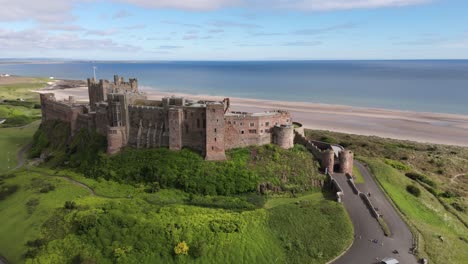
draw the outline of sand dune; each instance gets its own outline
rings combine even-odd
[[[276,109],[290,110],[295,120],[302,123],[307,128],[333,131],[365,135],[371,135],[429,143],[468,146],[468,116],[463,115],[405,111],[383,109],[354,107],[341,105],[333,105],[302,102],[294,102],[237,98],[231,98],[231,110],[255,112]],[[160,99],[161,97],[174,95],[196,100],[200,99],[209,100],[222,100],[224,97],[170,93],[163,92],[143,87],[140,89],[147,94],[150,99]],[[73,94],[78,101],[88,101],[87,87],[66,89],[50,90],[42,92],[54,92],[57,99],[64,99]]]

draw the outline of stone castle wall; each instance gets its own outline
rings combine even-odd
[[[179,97],[167,97],[159,101],[153,100],[147,100],[146,96],[138,91],[138,83],[136,79],[130,79],[127,83],[121,77],[115,76],[113,82],[101,80],[88,79],[88,85],[89,105],[77,104],[73,98],[67,101],[57,102],[53,94],[41,94],[41,103],[44,120],[59,120],[69,123],[72,133],[80,129],[93,130],[102,135],[107,137],[108,145],[108,153],[113,154],[119,152],[122,147],[129,146],[137,148],[144,148],[167,147],[176,150],[186,147],[200,151],[209,160],[224,160],[226,149],[274,143],[283,148],[289,148],[293,147],[294,130],[292,126],[291,115],[285,111],[276,111],[254,114],[240,112],[226,113],[229,103],[229,99],[222,102],[201,101],[195,102]]]
[[[275,111],[268,113],[263,113],[256,115],[255,114],[241,113],[237,112],[228,114],[224,116],[225,122],[225,148],[229,149],[249,146],[252,145],[263,145],[272,143],[274,130],[272,129],[277,125],[287,125],[291,124],[291,117],[289,113],[284,111]]]

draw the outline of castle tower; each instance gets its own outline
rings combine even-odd
[[[107,133],[108,148],[107,151],[109,154],[113,154],[119,152],[121,148],[127,145],[127,135],[128,135],[126,118],[128,117],[127,111],[126,98],[125,94],[108,94],[108,98],[107,119],[108,120]]]
[[[94,79],[89,78],[87,79],[88,85],[88,91],[90,108],[92,112],[96,112],[96,103],[101,102],[106,100],[106,93],[105,89],[104,82],[103,80],[100,80],[98,84]]]
[[[56,101],[55,96],[53,93],[41,93],[40,96],[40,100],[42,116],[42,120],[43,122],[47,120],[47,101]]]
[[[334,171],[335,154],[333,150],[329,149],[322,152],[321,165],[322,169],[326,170],[330,173],[333,173]]]
[[[170,108],[168,113],[169,119],[169,149],[174,150],[179,150],[183,147],[182,140],[182,136],[183,112],[181,108]]]
[[[225,125],[224,116],[224,105],[220,103],[209,103],[206,107],[206,153],[205,160],[225,160],[226,158],[225,154],[224,129],[224,123]]]
[[[275,126],[273,129],[273,143],[284,149],[289,149],[293,147],[294,145],[294,130],[293,126]]]
[[[353,172],[353,167],[354,155],[352,151],[348,150],[344,150],[339,153],[340,168],[340,172],[343,173],[347,173],[352,174]]]

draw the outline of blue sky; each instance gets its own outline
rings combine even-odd
[[[104,1],[82,0],[0,0],[0,58],[17,57],[39,57],[106,60],[261,60],[304,59],[468,59],[468,1],[464,0],[191,0],[124,0]]]

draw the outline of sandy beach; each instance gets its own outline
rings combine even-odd
[[[307,128],[340,132],[363,135],[370,135],[382,137],[415,141],[425,143],[443,144],[463,146],[468,146],[468,116],[452,114],[418,112],[404,111],[386,109],[366,108],[339,105],[317,104],[316,103],[263,100],[231,97],[231,110],[238,111],[256,112],[277,109],[289,110],[293,115],[294,120],[300,122]],[[204,95],[196,95],[172,93],[168,93],[145,87],[140,87],[140,90],[146,93],[149,99],[159,99],[165,96],[183,96],[189,99],[200,100],[222,100],[223,97]],[[38,92],[53,92],[58,100],[66,99],[71,95],[75,96],[77,101],[88,101],[87,87],[79,87],[67,89],[49,89]]]

